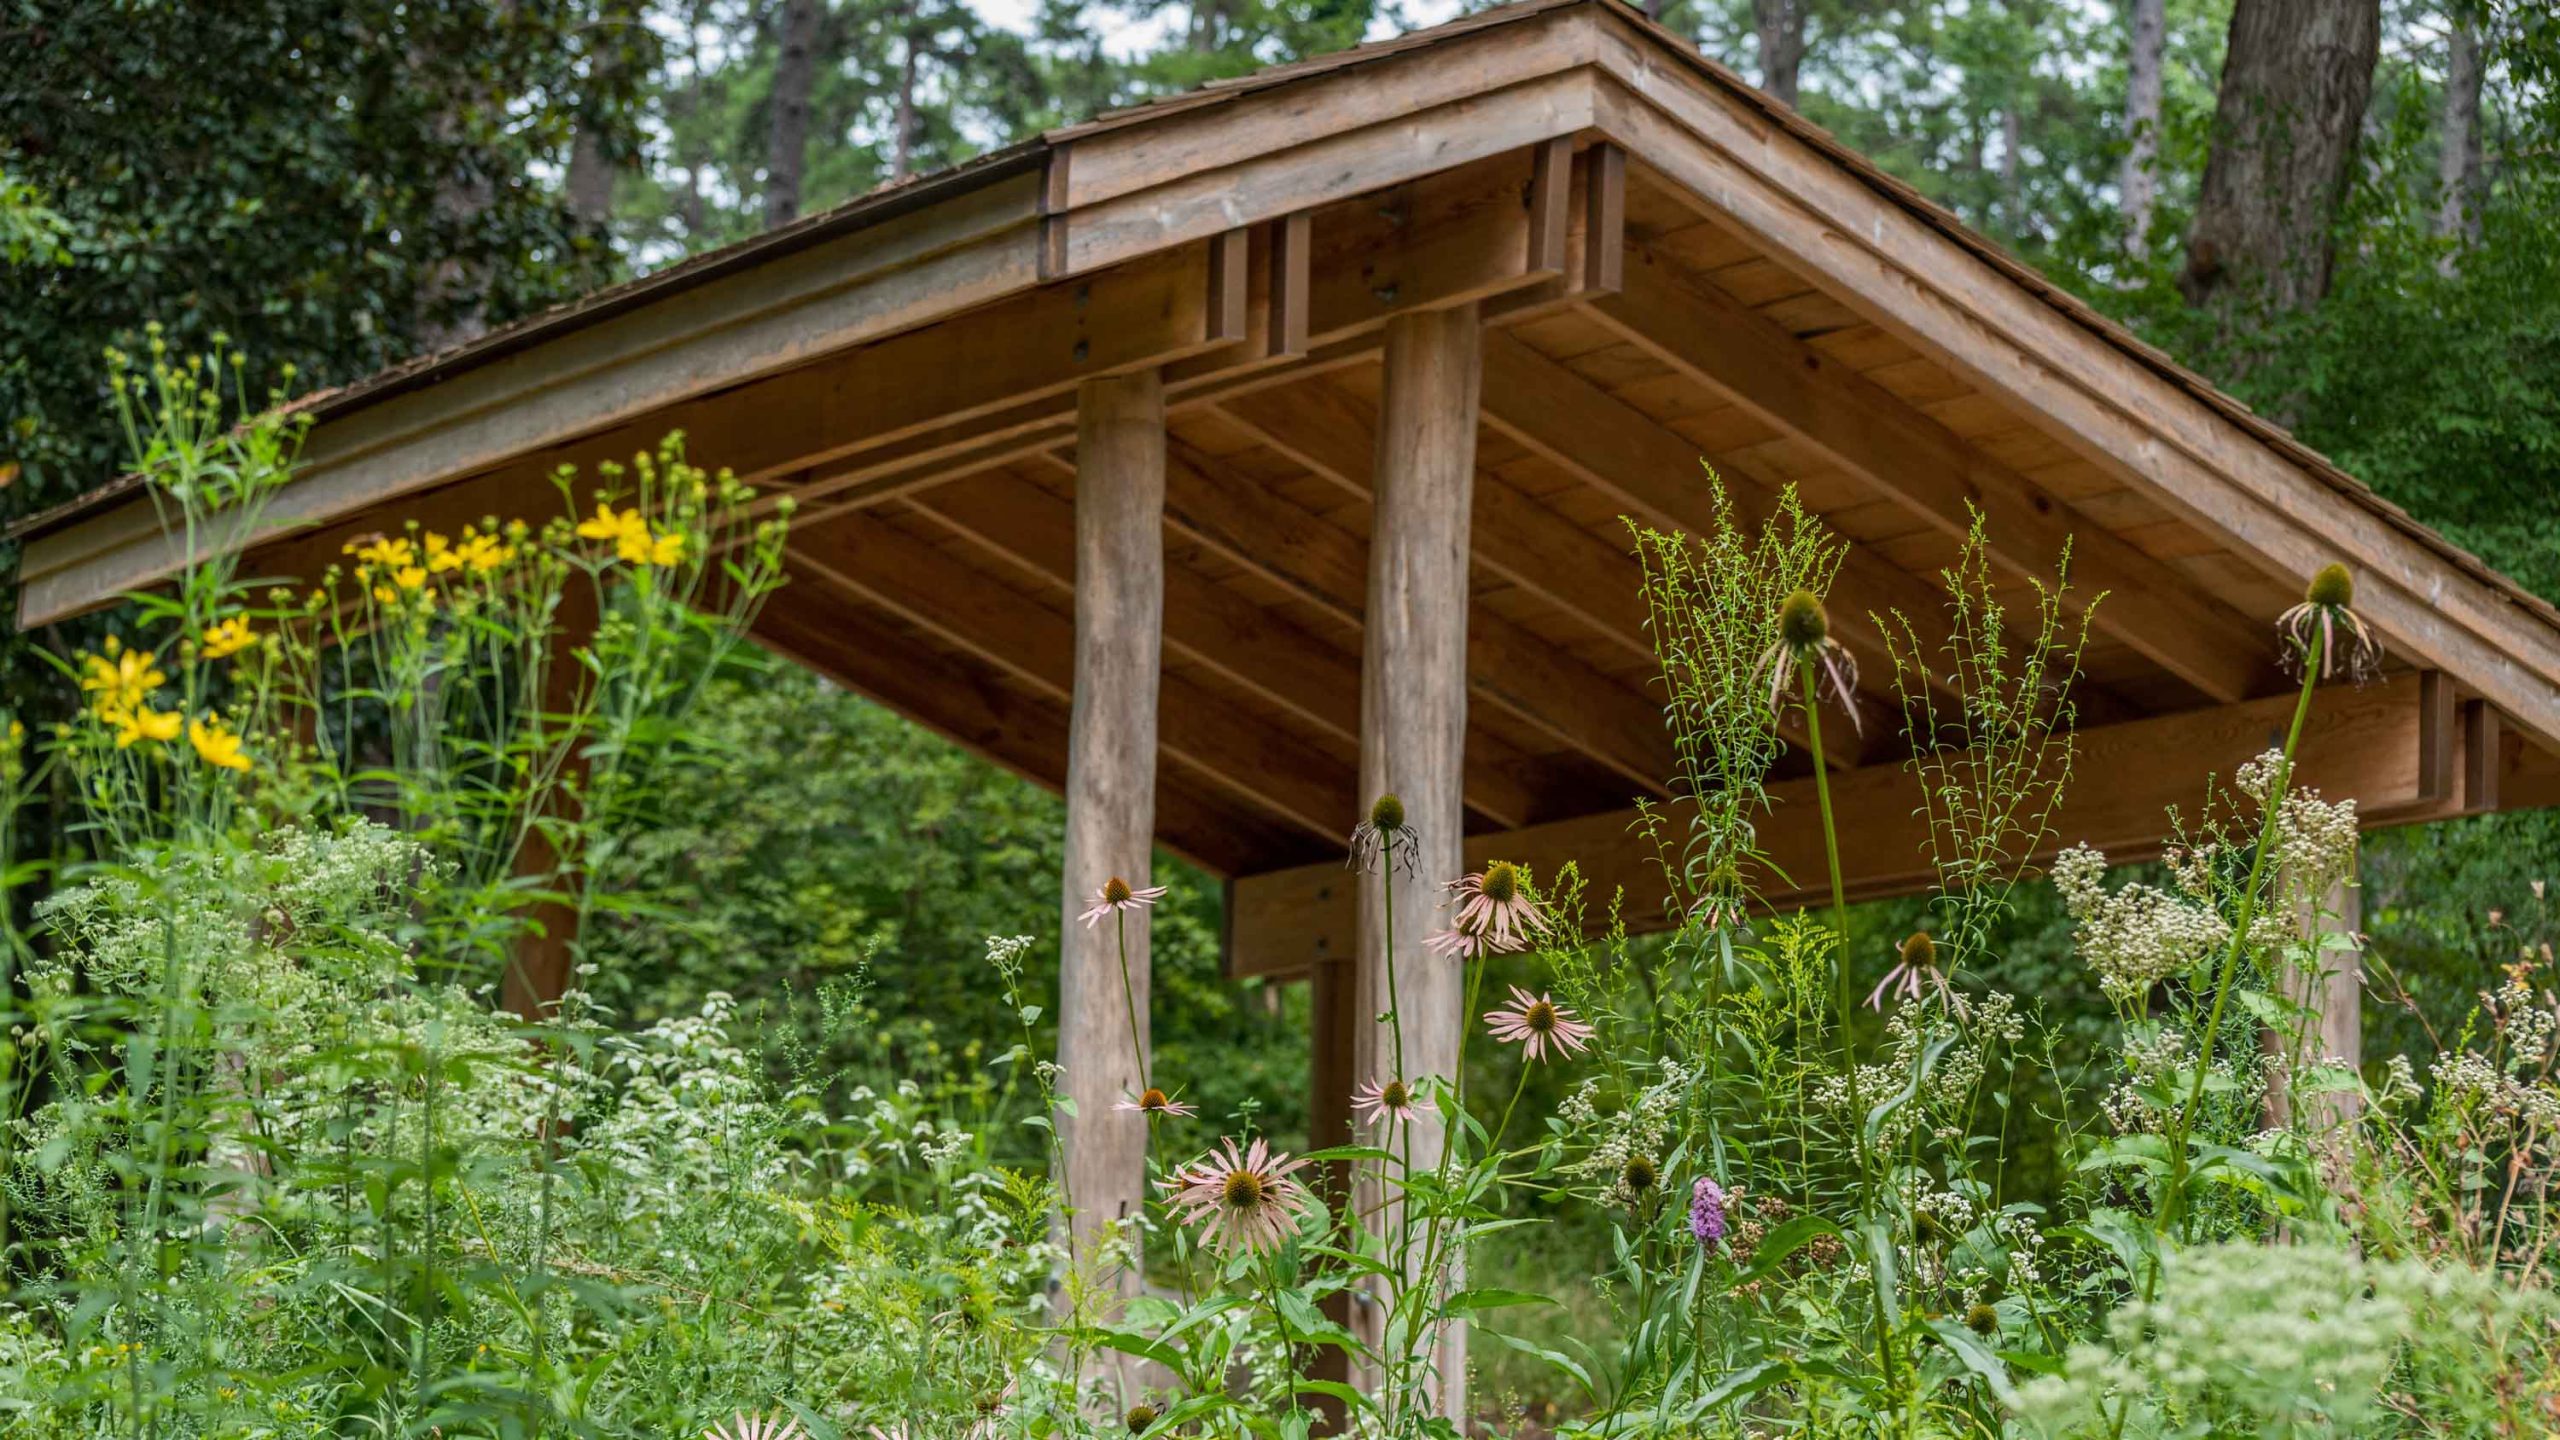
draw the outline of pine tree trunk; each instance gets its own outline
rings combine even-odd
[[[821,0],[784,0],[771,93],[766,172],[766,223],[770,228],[791,223],[801,214],[811,96],[815,79]]]
[[[2157,172],[2163,99],[2163,63],[2166,27],[2166,0],[2131,0],[2128,86],[2124,115],[2127,151],[2119,181],[2127,253],[2138,260],[2149,254],[2148,235],[2158,196]]]
[[[2441,236],[2476,242],[2479,232],[2479,207],[2483,161],[2481,108],[2485,63],[2483,39],[2477,17],[2457,10],[2452,19],[2441,122],[2440,195],[2436,231]]]
[[[1798,102],[1799,76],[1805,49],[1805,11],[1808,0],[1752,0],[1758,42],[1760,89],[1791,107]]]
[[[2379,0],[2239,0],[2232,16],[2213,139],[2180,283],[2190,304],[2221,309],[2226,333],[2262,312],[2298,312],[2315,304],[2328,292],[2333,262],[2333,229],[2352,168],[2379,51]]]

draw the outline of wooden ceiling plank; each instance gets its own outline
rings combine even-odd
[[[1070,618],[992,581],[991,577],[868,514],[843,516],[822,530],[796,535],[785,564],[795,575],[891,612],[1064,703],[1071,697],[1074,644]],[[1188,680],[1167,674],[1161,684],[1160,741],[1164,752],[1213,787],[1226,789],[1313,836],[1339,840],[1358,813],[1348,765],[1306,741],[1207,693]]]
[[[2086,602],[2104,593],[2093,622],[2222,703],[2263,691],[2277,673],[2267,630],[2230,611],[2103,526],[2082,522],[2066,502],[1985,454],[1870,380],[1826,358],[1783,327],[1711,287],[1677,281],[1658,262],[1633,265],[1620,296],[1597,298],[1591,307],[1641,344],[1904,503],[1942,530],[1961,537],[1979,510],[1993,559],[2012,574],[2047,574],[2068,545],[2076,591]]]

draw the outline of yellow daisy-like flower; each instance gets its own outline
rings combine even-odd
[[[80,688],[92,697],[91,704],[102,716],[109,709],[134,710],[143,706],[150,693],[166,683],[166,677],[147,652],[124,649],[119,640],[110,635],[103,646],[103,654],[83,655]]]
[[[118,749],[129,748],[138,743],[158,744],[175,740],[180,733],[183,717],[177,712],[160,712],[141,707],[108,706],[100,710],[99,717],[116,730],[115,742]]]
[[[426,568],[432,573],[445,573],[462,568],[464,561],[448,539],[443,534],[428,532],[424,538]]]
[[[645,532],[645,522],[636,509],[616,512],[609,503],[599,500],[595,516],[578,524],[576,534],[582,538],[597,540],[619,539],[636,527]]]
[[[461,563],[473,573],[486,574],[508,564],[515,556],[514,548],[501,542],[494,536],[477,532],[466,526],[463,539],[454,552]]]
[[[251,760],[241,752],[242,738],[216,721],[191,721],[187,728],[188,739],[199,757],[209,764],[222,768],[245,772],[251,768]]]
[[[235,616],[217,623],[206,631],[201,642],[202,654],[209,659],[221,659],[241,651],[255,642],[256,637],[246,616]]]
[[[683,533],[673,531],[650,537],[648,552],[642,563],[664,567],[679,564],[684,552],[686,537]]]

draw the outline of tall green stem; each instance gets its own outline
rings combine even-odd
[[[1117,937],[1118,963],[1123,986],[1124,1008],[1138,1081],[1138,1089],[1141,1097],[1149,1086],[1148,1068],[1144,1052],[1134,999],[1134,990],[1128,959],[1126,929],[1126,909],[1114,908]]]
[[[1851,1107],[1852,1133],[1862,1177],[1867,1169],[1864,1129],[1865,1119],[1854,1041],[1844,883],[1827,775],[1827,759],[1823,743],[1815,665],[1809,657],[1798,662],[1808,745],[1811,749],[1818,808],[1828,868],[1836,955],[1835,1006]]]
[[[2143,1282],[2142,1299],[2146,1305],[2155,1300],[2162,1267],[2159,1247],[2171,1224],[2184,1222],[2184,1192],[2189,1174],[2189,1142],[2241,954],[2252,926],[2283,802],[2289,789],[2294,760],[2325,653],[2325,633],[2315,630],[2302,663],[2302,679],[2278,768],[2263,798],[2261,828],[2230,939],[2216,973],[2215,991],[2188,1092],[2177,1112],[2167,1141],[2172,1175],[2154,1215],[2152,1252]],[[2128,1394],[2110,1423],[2109,1440],[2121,1440],[2133,1400]]]

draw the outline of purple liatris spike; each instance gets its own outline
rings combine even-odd
[[[1727,1193],[1714,1178],[1702,1176],[1695,1181],[1690,1212],[1690,1230],[1700,1245],[1714,1245],[1722,1240],[1727,1230],[1726,1209]]]

